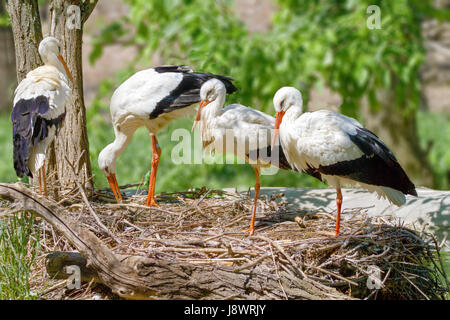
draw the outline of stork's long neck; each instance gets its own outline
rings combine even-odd
[[[209,142],[212,137],[211,135],[211,131],[214,125],[216,118],[222,114],[222,110],[225,102],[226,96],[225,98],[225,93],[219,93],[216,99],[203,108],[201,115],[200,122],[200,129],[202,140],[204,145]]]
[[[284,123],[289,124],[294,122],[297,118],[301,116],[302,112],[302,105],[293,105],[287,110],[283,118],[282,124]]]
[[[217,116],[221,115],[223,107],[225,102],[225,98],[226,98],[224,93],[219,93],[216,99],[208,104],[202,111],[201,118],[202,121],[210,121],[217,117]]]
[[[128,135],[114,128],[115,134],[115,140],[105,148],[105,153],[106,155],[109,159],[111,163],[109,167],[112,174],[115,172],[115,167],[117,159],[121,154],[124,150],[130,141],[133,133],[129,134]]]
[[[55,54],[51,53],[49,53],[45,56],[41,56],[42,59],[45,65],[52,66],[58,69],[61,73],[65,75],[66,78],[68,78],[68,76],[64,67],[62,63]]]

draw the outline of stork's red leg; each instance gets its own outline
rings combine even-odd
[[[38,176],[39,180],[39,192],[41,196],[42,194],[42,169],[39,169],[39,178]]]
[[[152,150],[152,164],[150,178],[148,196],[147,202],[147,206],[158,206],[154,199],[155,187],[156,177],[159,161],[160,156],[161,154],[161,150],[155,135],[152,133],[149,135],[151,136]]]
[[[250,236],[253,235],[254,231],[254,227],[256,211],[257,203],[258,198],[260,189],[260,182],[259,178],[260,172],[259,168],[255,167],[254,166],[256,180],[255,187],[254,186],[255,191],[254,204],[253,209],[252,216],[249,229],[245,230],[245,232],[248,232]]]
[[[46,178],[45,161],[44,162],[44,163],[42,167],[43,184],[44,194],[45,197],[48,197],[47,187]]]
[[[337,187],[337,196],[336,200],[337,208],[336,228],[336,236],[340,235],[339,234],[340,224],[340,218],[342,202],[342,197],[341,188],[339,187]]]

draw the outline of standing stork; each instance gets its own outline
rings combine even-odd
[[[246,232],[253,236],[257,202],[260,189],[260,170],[274,165],[282,169],[292,169],[284,156],[282,148],[277,148],[278,159],[272,159],[272,148],[270,142],[275,121],[275,118],[260,111],[238,104],[232,104],[224,107],[226,95],[226,89],[223,83],[216,79],[211,79],[202,85],[200,92],[201,102],[197,114],[193,128],[199,123],[200,130],[203,148],[211,152],[232,153],[245,159],[254,169],[256,179],[254,203],[250,225]],[[306,174],[314,175],[314,172],[305,169]],[[277,153],[273,152],[275,158]]]
[[[152,144],[152,157],[151,170],[147,202],[147,206],[158,206],[154,199],[156,175],[161,151],[156,137],[156,133],[174,119],[188,115],[195,110],[195,104],[200,102],[200,88],[203,83],[213,78],[218,78],[225,83],[227,93],[234,93],[237,89],[232,83],[232,79],[225,76],[194,72],[191,68],[184,66],[163,66],[145,70],[136,73],[119,86],[115,91],[111,99],[110,110],[115,136],[114,142],[105,147],[100,153],[98,159],[99,166],[106,176],[117,201],[121,202],[122,198],[115,174],[115,167],[117,159],[127,146],[137,128],[144,126],[149,130]]]
[[[295,87],[282,87],[275,95],[273,101],[276,112],[276,118],[272,142],[273,146],[278,136],[282,147],[290,164],[299,170],[304,169],[312,170],[331,185],[337,189],[337,204],[336,237],[339,233],[342,200],[341,185],[358,185],[387,199],[395,205],[400,206],[406,202],[405,195],[417,195],[414,185],[400,165],[394,155],[378,137],[354,119],[329,110],[321,110],[314,112],[302,113],[302,95]]]
[[[38,50],[44,64],[28,73],[15,90],[11,120],[13,124],[13,150],[14,166],[16,173],[19,177],[28,176],[34,179],[35,175],[39,170],[39,186],[41,195],[43,188],[45,196],[47,196],[47,189],[45,169],[46,150],[55,137],[56,131],[61,125],[66,113],[65,105],[71,92],[68,80],[73,81],[72,76],[64,60],[60,54],[60,43],[55,37],[46,37],[41,42]]]

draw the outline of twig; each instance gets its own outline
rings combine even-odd
[[[257,238],[265,241],[272,245],[288,260],[291,264],[294,270],[295,271],[301,276],[304,278],[307,278],[306,274],[304,274],[304,272],[296,267],[296,263],[287,255],[283,248],[276,243],[270,239],[266,237],[262,236],[254,236],[252,237]]]
[[[78,187],[82,196],[83,200],[85,203],[89,211],[94,218],[97,223],[106,233],[108,235],[115,241],[119,244],[121,243],[120,239],[119,239],[113,235],[110,231],[101,221],[94,210],[89,201],[83,188],[78,181],[78,180],[75,173],[75,169],[72,164],[69,160],[65,154],[65,159],[69,165],[72,170],[74,180]]]
[[[330,275],[336,278],[346,282],[355,286],[359,286],[357,283],[339,275],[322,268],[310,265],[306,265],[307,267],[315,269],[319,271]]]
[[[242,271],[246,269],[249,269],[258,264],[265,259],[271,256],[268,255],[264,255],[257,259],[253,262],[243,266],[236,269],[233,271],[237,273]]]

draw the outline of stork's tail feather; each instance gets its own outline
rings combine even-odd
[[[376,191],[381,197],[385,197],[386,198],[392,203],[398,206],[405,204],[406,200],[406,198],[402,191],[400,191],[387,187],[378,187],[380,188]]]

